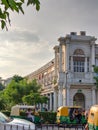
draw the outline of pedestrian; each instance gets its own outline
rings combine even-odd
[[[88,123],[85,125],[85,130],[89,130]]]
[[[89,113],[90,109],[87,109],[85,112],[85,119],[88,120]]]
[[[34,121],[34,114],[30,108],[29,107],[26,113],[27,114],[27,118],[31,120],[33,123]]]

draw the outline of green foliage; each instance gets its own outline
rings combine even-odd
[[[25,111],[21,110],[20,112],[20,116],[26,117],[27,115]]]
[[[24,15],[24,12],[23,7],[22,7],[25,2],[25,0],[1,0],[0,3],[1,4],[0,11],[0,17],[1,27],[2,29],[6,28],[7,30],[7,21],[10,25],[10,20],[9,13],[10,11],[17,12],[17,13],[22,12]],[[27,1],[27,6],[34,4],[32,5],[37,7],[36,8],[37,12],[40,8],[40,4],[39,0],[27,0],[26,3]]]
[[[6,103],[5,97],[4,99],[2,95],[4,94],[1,92],[0,93],[0,110],[5,110],[7,102]]]
[[[4,89],[5,87],[1,82],[0,85],[0,91]]]
[[[23,77],[16,75],[14,75],[12,79],[13,80],[16,82],[21,82],[19,81],[23,80]]]
[[[24,86],[19,82],[15,82],[13,79],[9,85],[8,85],[4,91],[4,93],[5,97],[9,100],[7,101],[12,104],[12,105],[17,104],[23,101],[21,100],[23,99],[21,99],[24,94]]]
[[[3,110],[2,112],[9,117],[10,115],[10,111],[6,110],[6,111]]]
[[[40,8],[40,4],[39,0],[28,0],[27,5],[34,4],[32,5],[36,5],[36,10],[39,10]]]
[[[56,112],[39,112],[39,114],[43,121],[43,123],[52,123],[52,124],[56,122]]]
[[[10,109],[13,105],[20,104],[35,105],[38,103],[46,103],[48,99],[47,97],[41,95],[41,85],[37,84],[37,81],[35,80],[30,81],[32,82],[28,82],[28,80],[20,76],[16,75],[12,78],[12,80],[11,81],[6,88],[2,91],[2,95],[1,99],[2,105],[4,105],[2,100],[6,101],[6,109],[10,110]]]
[[[22,99],[25,104],[31,105],[35,105],[39,103],[43,104],[41,103],[47,103],[48,99],[47,97],[39,95],[41,94],[39,93],[30,93],[29,95],[25,96],[24,95]]]
[[[96,86],[98,89],[98,66],[94,66],[94,72],[96,73],[96,77],[95,75],[94,78],[96,82]]]

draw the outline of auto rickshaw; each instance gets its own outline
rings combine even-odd
[[[91,107],[89,111],[88,118],[88,129],[91,130],[98,130],[98,105],[95,105]]]
[[[82,112],[82,108],[79,106],[62,106],[58,108],[57,113],[57,118],[56,122],[59,124],[63,124],[61,123],[65,124],[63,123],[68,124],[86,124],[86,121],[85,116]],[[76,113],[74,112],[78,112],[77,115],[75,115]]]
[[[31,109],[34,114],[34,123],[36,123],[36,124],[40,122],[40,119],[39,114],[36,110],[35,112],[35,106],[21,105],[16,105],[12,107],[11,110],[11,116],[10,114],[11,118],[15,117],[13,118],[18,118],[25,119],[31,121],[31,119],[27,118],[26,110],[27,111],[29,109]]]

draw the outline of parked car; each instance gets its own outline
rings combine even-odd
[[[13,130],[17,130],[15,129],[20,130],[35,130],[35,124],[29,121],[23,119],[15,118],[10,118],[6,116],[6,115],[1,112],[0,113],[0,130],[2,129],[3,130],[11,130],[9,129]]]

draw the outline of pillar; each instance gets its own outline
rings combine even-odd
[[[57,99],[57,90],[54,89],[54,111],[56,111],[58,106],[57,105],[58,100]]]
[[[52,93],[50,93],[50,110],[52,110]]]
[[[93,86],[92,91],[92,105],[95,105],[96,103],[96,97],[95,88]]]
[[[59,49],[59,72],[62,72],[62,44],[60,44]]]
[[[95,64],[95,44],[96,43],[92,42],[92,52],[91,50],[92,58],[92,64],[93,65],[96,65]],[[93,67],[93,66],[92,67],[92,72],[94,72]]]
[[[87,72],[87,57],[85,57],[85,72]]]
[[[73,73],[73,56],[71,56],[71,70]]]
[[[69,106],[70,104],[70,97],[69,88],[67,86],[66,91],[66,105]]]
[[[69,41],[66,41],[65,52],[65,60],[66,58],[65,63],[65,68],[67,72],[69,69]]]
[[[59,88],[58,95],[58,107],[59,107],[63,105],[63,100],[62,102],[63,99],[62,90],[63,89]]]

